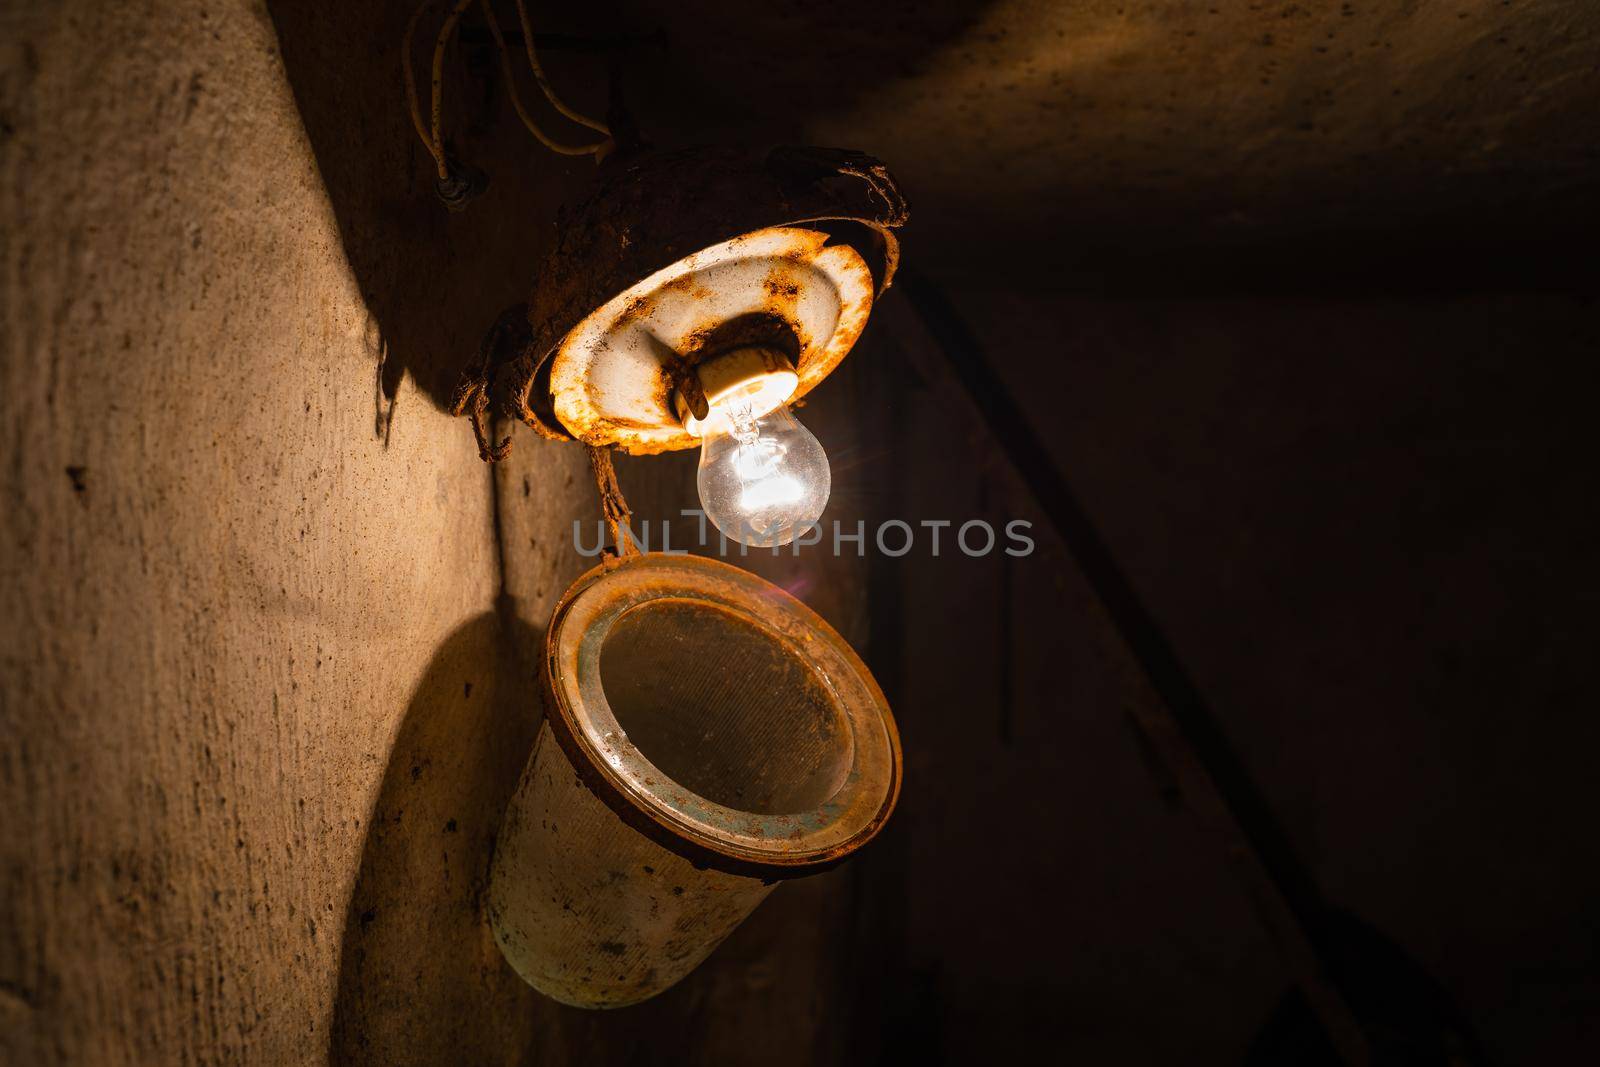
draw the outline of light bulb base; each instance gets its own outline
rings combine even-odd
[[[697,437],[703,436],[708,423],[719,407],[736,402],[746,404],[752,417],[759,418],[788,401],[795,393],[799,380],[793,361],[780,350],[764,346],[748,346],[733,349],[701,362],[688,370],[673,395],[674,408],[688,433]]]

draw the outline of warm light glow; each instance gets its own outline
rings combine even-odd
[[[685,428],[692,434],[703,437],[714,431],[718,422],[722,421],[725,427],[725,412],[736,407],[742,408],[758,419],[784,404],[796,390],[798,378],[794,371],[778,370],[750,379],[725,395],[718,397],[704,423],[691,414],[685,421]]]
[[[806,491],[797,479],[784,475],[778,475],[764,480],[754,485],[747,487],[741,498],[741,506],[747,513],[800,502],[804,497]]]
[[[706,515],[728,537],[745,545],[772,546],[787,544],[821,517],[831,489],[831,474],[826,455],[817,439],[781,404],[761,413],[751,400],[764,401],[771,391],[751,390],[720,399],[701,427],[705,433],[697,482]]]

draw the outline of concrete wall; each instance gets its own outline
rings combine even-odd
[[[0,537],[0,598],[5,614],[0,680],[0,789],[9,824],[0,839],[0,1059],[8,1063],[311,1063],[326,1052],[335,1020],[357,1002],[341,977],[341,939],[380,796],[392,782],[441,772],[396,745],[451,719],[488,729],[499,657],[491,483],[462,424],[445,417],[408,374],[381,388],[388,337],[364,300],[285,74],[272,21],[256,3],[6,5],[3,17],[3,344],[0,411],[5,434]],[[459,811],[437,798],[414,890],[426,896],[442,863],[453,880],[472,878],[488,808],[463,795]],[[468,943],[491,976],[463,996],[497,992],[487,938]],[[444,337],[464,352],[480,323],[461,320]],[[460,755],[515,764],[520,722],[506,751]]]

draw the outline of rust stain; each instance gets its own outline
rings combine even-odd
[[[678,293],[686,296],[695,301],[709,301],[716,295],[708,286],[704,285],[696,273],[689,273],[669,280],[662,285],[660,291]]]
[[[647,293],[636,297],[628,302],[617,319],[619,325],[640,319],[647,318],[654,309],[656,302],[656,293]]]
[[[763,280],[763,287],[768,296],[769,307],[774,311],[779,312],[792,308],[797,301],[801,290],[801,283],[796,278],[791,267],[781,264],[772,269]]]

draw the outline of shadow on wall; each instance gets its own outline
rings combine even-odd
[[[305,0],[268,0],[288,78],[331,203],[345,253],[370,314],[377,374],[376,435],[387,438],[400,384],[407,371],[435,406],[446,407],[458,373],[500,311],[526,298],[557,203],[594,169],[590,160],[560,158],[543,151],[517,122],[505,100],[496,54],[485,46],[453,44],[447,51],[443,99],[445,139],[459,157],[489,172],[490,188],[461,214],[450,214],[434,194],[435,164],[411,125],[402,76],[402,40],[414,5],[363,0],[334,4]],[[428,110],[428,61],[444,7],[435,3],[419,22],[413,57],[423,109]]]
[[[393,745],[378,799],[370,816],[360,869],[346,914],[330,1046],[330,1062],[339,1065],[505,1062],[528,1045],[540,1000],[505,963],[480,913],[498,823],[525,765],[540,719],[533,672],[521,651],[537,647],[541,636],[507,610],[481,615],[456,630],[438,650],[414,694]]]
[[[535,1063],[545,1067],[586,1064],[706,1066],[747,1060],[750,1050],[770,1040],[764,1063],[842,1062],[850,1006],[842,947],[849,944],[852,875],[847,868],[784,885],[697,970],[674,988],[640,1005],[604,1013],[566,1007],[537,994],[515,974],[495,943],[482,908],[499,821],[516,788],[541,721],[531,652],[542,645],[542,633],[516,618],[509,597],[498,612],[481,615],[456,630],[434,655],[400,726],[368,825],[360,867],[346,912],[329,1050],[333,1067],[399,1067],[444,1064]]]

